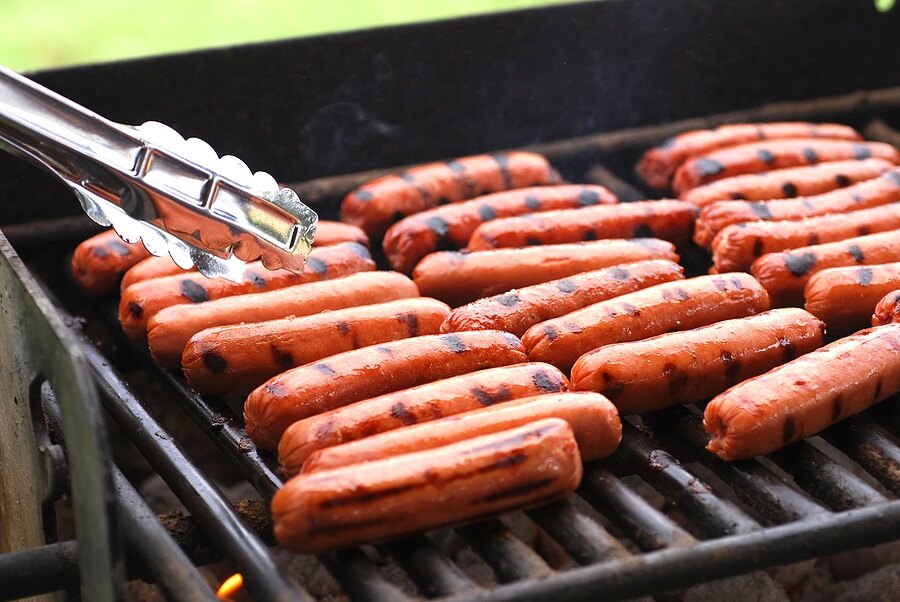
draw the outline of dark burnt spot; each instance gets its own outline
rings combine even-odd
[[[802,151],[804,158],[808,163],[813,164],[818,163],[818,157],[814,149],[810,147],[805,147]]]
[[[871,233],[871,229],[867,226],[860,226],[858,229],[858,234],[861,236],[867,235]]]
[[[707,177],[715,176],[721,173],[725,170],[725,166],[718,161],[706,157],[698,158],[695,163],[696,169],[700,176]]]
[[[328,267],[326,263],[319,258],[310,256],[307,256],[307,262],[306,267],[312,272],[319,275],[323,275],[327,273]]]
[[[526,237],[526,244],[529,246],[538,246],[542,244],[542,242],[539,238],[528,236],[530,237]]]
[[[350,332],[350,328],[346,321],[339,321],[337,324],[337,328],[340,334],[342,335],[346,335]]]
[[[762,220],[771,220],[773,216],[770,209],[766,203],[762,202],[749,202],[749,207],[755,216]]]
[[[744,290],[744,287],[739,276],[733,276],[730,278],[730,282],[734,289],[735,290],[740,291]]]
[[[493,405],[494,401],[489,393],[483,389],[478,387],[474,387],[469,391],[482,406],[488,406]]]
[[[690,295],[686,289],[679,287],[674,291],[680,300],[685,301],[689,299]]]
[[[758,257],[763,254],[764,247],[764,243],[761,237],[756,237],[753,245],[752,252],[753,256]]]
[[[837,174],[835,177],[835,181],[839,187],[845,187],[850,185],[851,181],[846,175],[842,174]]]
[[[536,195],[532,194],[527,194],[524,199],[524,203],[527,208],[533,211],[540,209],[541,204],[540,200]]]
[[[642,314],[639,308],[631,303],[623,302],[622,304],[622,308],[626,314],[632,317],[638,317]]]
[[[669,302],[673,300],[674,298],[670,290],[664,288],[661,292],[661,296],[663,300],[664,301]],[[724,288],[720,290],[725,290]]]
[[[801,203],[802,207],[810,211],[815,211],[815,206],[806,198],[802,198]]]
[[[634,232],[634,236],[638,238],[646,237],[647,238],[652,238],[656,236],[656,234],[650,226],[646,224],[639,224]]]
[[[290,352],[283,352],[273,347],[273,353],[276,363],[280,366],[286,368],[291,368],[295,366],[294,360]]]
[[[628,269],[619,267],[612,267],[609,272],[612,278],[619,281],[627,281],[630,277],[630,273]]]
[[[736,191],[732,191],[730,194],[730,198],[733,200],[746,200],[746,199],[745,195],[741,192]]]
[[[532,378],[534,384],[540,391],[549,392],[561,392],[563,384],[557,375],[543,370],[535,373]]]
[[[570,280],[561,280],[556,283],[556,288],[562,293],[566,294],[570,294],[576,291],[577,289],[576,285]]]
[[[607,372],[602,372],[602,378],[604,383],[603,386],[602,393],[612,400],[616,400],[625,388],[625,383],[617,379]]]
[[[100,258],[100,259],[108,257],[108,253],[106,249],[101,246],[97,246],[92,248],[91,253],[94,257]]]
[[[494,394],[494,398],[495,402],[503,402],[511,400],[513,396],[511,391],[507,384],[501,384],[498,388]]]
[[[405,182],[411,184],[416,184],[416,179],[414,175],[406,171],[404,171],[397,175]]]
[[[264,390],[270,395],[278,398],[285,397],[289,394],[287,392],[279,381],[271,382],[264,385]]]
[[[514,307],[520,303],[520,298],[518,294],[513,292],[500,295],[497,299],[498,303],[506,307]]]
[[[431,232],[440,238],[446,238],[449,233],[449,224],[444,218],[437,216],[433,216],[426,219],[425,223]]]
[[[386,345],[379,345],[375,347],[378,352],[389,357],[394,357],[394,350],[390,347]]]
[[[795,433],[795,422],[793,417],[789,416],[785,418],[783,426],[782,443],[784,445],[788,444],[794,439]]]
[[[720,356],[725,368],[725,373],[729,383],[733,383],[737,381],[740,375],[741,365],[740,361],[735,358],[733,354],[726,350],[722,350]]]
[[[266,279],[262,276],[252,271],[245,271],[245,280],[249,282],[254,286],[258,288],[264,288],[267,283]]]
[[[820,238],[818,234],[816,233],[811,233],[807,238],[807,245],[816,245],[820,243]]]
[[[450,204],[450,199],[445,196],[442,196],[437,199],[437,205],[441,206]]]
[[[367,504],[377,500],[395,496],[413,489],[416,485],[407,484],[370,491],[364,491],[360,493],[346,494],[342,496],[325,498],[318,506],[322,509],[328,509],[352,505]]]
[[[201,285],[189,279],[183,279],[180,284],[180,288],[183,296],[193,303],[199,303],[209,301],[208,291]]]
[[[515,335],[511,333],[503,331],[500,331],[499,335],[500,334],[509,345],[516,348],[521,348],[521,340]]]
[[[884,173],[883,177],[896,186],[900,186],[900,169],[893,169]]]
[[[509,168],[509,159],[507,155],[503,153],[496,153],[491,156],[495,161],[500,171],[503,181],[503,185],[505,189],[511,189],[515,186]]]
[[[490,503],[509,498],[521,496],[544,488],[554,483],[558,479],[555,477],[547,477],[549,478],[540,479],[510,488],[495,491],[485,496],[481,501],[485,503]]]
[[[213,373],[220,374],[226,370],[227,366],[226,360],[219,354],[211,350],[208,350],[203,352],[202,360],[205,367]]]
[[[584,241],[592,241],[597,240],[597,235],[596,231],[592,229],[588,229],[584,234],[582,237],[583,242]]]
[[[857,144],[859,143],[853,145],[854,158],[858,160],[868,159],[873,155],[869,147],[863,144]]]
[[[346,532],[359,530],[391,522],[380,517],[378,518],[336,523],[319,524],[321,523],[310,524],[308,530],[309,536],[328,535],[334,535]]]
[[[410,412],[406,405],[401,402],[397,402],[391,406],[390,412],[392,417],[406,425],[415,424],[417,421],[414,415],[410,413]]]
[[[108,245],[114,253],[120,256],[131,256],[131,248],[122,241],[117,239],[112,241],[108,243]]]
[[[882,387],[882,380],[879,378],[876,383],[873,396],[873,401],[877,402],[880,398]]]
[[[582,189],[579,193],[578,198],[580,206],[589,206],[598,204],[600,200],[599,194],[594,190],[588,189]]]
[[[551,341],[556,341],[559,335],[558,329],[554,326],[549,324],[544,324],[543,330],[545,334]]]
[[[129,302],[128,307],[127,305],[128,312],[132,317],[137,318],[141,318],[143,311],[141,305],[135,302]]]
[[[783,194],[788,198],[796,197],[798,193],[797,189],[795,184],[788,182],[784,184],[783,183],[782,188]]]
[[[391,218],[391,223],[395,223],[405,218],[406,216],[404,212],[397,210],[399,211],[395,211]]]
[[[488,221],[496,219],[497,215],[496,211],[489,205],[485,203],[485,204],[480,205],[478,210],[480,219],[483,221]]]
[[[439,338],[443,345],[453,353],[463,353],[468,350],[465,342],[458,335],[452,334],[448,334],[442,335]]]
[[[864,202],[865,198],[860,193],[856,192],[855,192],[851,194],[851,196],[852,200],[857,203],[860,203]]]
[[[757,156],[765,165],[770,166],[774,163],[776,158],[774,154],[770,151],[765,149],[761,149],[757,151]]]
[[[676,143],[676,137],[669,137],[660,144],[658,148],[662,149],[666,149],[674,147]]]
[[[785,255],[784,260],[785,265],[790,272],[795,276],[800,277],[809,273],[815,265],[816,261],[816,257],[814,253],[810,252],[802,253],[789,253]]]
[[[848,253],[852,256],[857,263],[863,263],[865,260],[864,252],[862,250],[857,244],[851,244],[848,249]]]
[[[685,371],[681,370],[673,363],[668,362],[663,367],[663,374],[668,382],[670,392],[674,393],[685,386],[688,380],[688,375]]]
[[[367,260],[371,260],[371,254],[368,248],[364,245],[360,243],[356,242],[343,243],[348,246],[346,247],[352,252],[361,258]],[[327,266],[325,266],[325,271],[327,271]]]
[[[356,199],[363,202],[368,202],[374,198],[372,192],[366,189],[359,189],[354,192]]]
[[[447,167],[452,171],[457,174],[464,173],[466,170],[464,165],[458,161],[454,160],[451,160],[446,162]]]
[[[319,362],[312,365],[312,368],[326,376],[332,377],[337,375],[337,373],[329,364]]]
[[[794,344],[786,338],[782,337],[777,340],[778,345],[782,350],[782,357],[785,362],[789,362],[796,358],[796,348]]]
[[[718,277],[711,280],[713,284],[717,290],[723,292],[728,290],[728,286],[727,281],[723,278]],[[665,301],[670,299],[665,299],[665,294],[664,297]]]
[[[832,401],[832,421],[837,421],[840,417],[842,413],[842,395],[837,395]]]
[[[862,286],[867,286],[871,284],[873,277],[873,272],[872,268],[868,267],[860,267],[857,271],[857,277],[858,283]]]
[[[406,325],[409,336],[414,337],[418,336],[419,332],[419,325],[418,316],[413,312],[406,312],[397,315],[398,320],[399,320]]]

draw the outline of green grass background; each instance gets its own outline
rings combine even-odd
[[[566,0],[213,0],[26,0],[0,0],[0,63],[18,70],[87,63],[170,52],[363,28],[387,24],[416,22],[456,16],[562,3]]]

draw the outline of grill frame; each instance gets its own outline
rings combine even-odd
[[[896,87],[857,93],[852,90],[900,84],[877,65],[897,64],[900,48],[884,41],[900,22],[900,11],[877,17],[868,2],[753,2],[729,15],[690,0],[675,0],[661,5],[642,0],[617,0],[420,25],[42,73],[36,79],[107,115],[130,123],[155,118],[210,140],[220,151],[234,152],[252,164],[308,181],[293,186],[325,217],[333,217],[341,194],[373,175],[372,167],[416,162],[558,138],[565,141],[532,143],[572,178],[605,184],[631,200],[645,195],[630,170],[635,153],[679,131],[733,121],[785,119],[837,119],[864,126],[874,114],[896,124],[900,113],[900,91]],[[427,539],[421,536],[377,547],[395,560],[426,595],[454,599],[528,600],[564,596],[580,599],[636,596],[900,537],[900,504],[839,466],[824,462],[820,449],[804,441],[777,457],[777,465],[797,468],[810,484],[826,479],[820,494],[839,511],[824,515],[807,496],[799,495],[758,514],[768,520],[807,515],[806,521],[755,529],[755,518],[719,496],[681,497],[694,516],[707,520],[711,540],[700,541],[640,498],[622,478],[631,470],[677,498],[696,485],[698,467],[668,462],[669,441],[696,440],[696,426],[681,410],[654,416],[644,431],[629,426],[619,459],[589,467],[580,495],[599,498],[602,506],[620,511],[614,526],[630,537],[643,552],[632,557],[613,534],[581,513],[572,501],[528,513],[584,566],[551,574],[542,558],[497,520],[458,531],[506,583],[492,590],[479,589]],[[0,183],[0,196],[12,198],[27,192],[36,202],[17,206],[3,219],[14,248],[30,257],[57,252],[94,229],[80,217],[7,227],[43,215],[68,216],[76,210],[67,193],[7,157],[0,156],[0,172],[23,174]],[[297,148],[297,126],[350,96],[364,98],[369,93],[378,99],[363,106],[365,115],[390,114],[390,128],[377,136],[384,153],[357,152],[329,166],[306,158],[299,166],[286,163]],[[183,395],[181,380],[164,376],[171,395],[213,438],[267,499],[278,477],[215,405]],[[386,579],[364,550],[350,549],[321,556],[321,561],[353,599],[400,600],[405,595]],[[115,348],[104,358],[80,338],[72,347],[82,350],[117,421],[127,429],[159,432],[142,400],[128,400],[127,386],[110,366]],[[351,79],[370,53],[407,73],[417,61],[406,58],[423,49],[432,49],[433,73],[419,72],[412,89],[383,95],[387,83],[365,69]],[[538,88],[536,105],[527,98],[531,81],[483,62],[506,48],[515,61],[573,59]],[[874,456],[856,441],[853,429],[872,429],[870,415],[895,437],[900,429],[896,399],[825,436],[852,445],[860,459]],[[758,492],[769,492],[780,483],[770,465],[744,470],[705,457],[710,473]],[[270,600],[288,596],[257,541],[245,551],[222,546],[230,558],[263,554],[256,576],[248,576],[248,588]],[[626,90],[631,66],[674,50],[684,50],[687,63],[667,73],[663,66],[641,72],[657,86]],[[210,499],[194,500],[199,514],[231,516],[204,474],[168,474],[167,481],[189,480],[182,492],[212,491]],[[273,93],[255,95],[273,75],[287,76],[286,90],[315,92],[292,107],[273,100]],[[622,92],[639,111],[617,106],[606,116],[599,113],[594,98]],[[64,313],[73,289],[37,270]],[[307,78],[273,65],[284,54],[308,62]],[[711,65],[703,53],[743,43],[748,50]],[[473,126],[465,121],[479,106],[490,106],[501,118]],[[746,110],[771,96],[766,86],[734,81],[741,78],[769,85],[788,101]],[[566,100],[548,90],[561,80],[583,83]],[[801,77],[781,55],[805,51],[809,56]],[[435,52],[442,42],[462,37],[471,43],[471,49]],[[222,99],[214,90],[228,82],[241,69],[234,97]],[[138,445],[146,455],[159,454],[159,440],[142,436]],[[646,434],[667,421],[677,425],[658,442]],[[444,120],[433,136],[409,137],[407,133]],[[409,116],[386,110],[388,105],[421,107]],[[89,323],[113,319],[110,312],[95,309]],[[684,39],[706,27],[714,30],[711,39]],[[343,135],[355,123],[336,118],[335,131]],[[666,96],[682,90],[684,104],[669,106]],[[261,132],[273,141],[262,149],[251,146]],[[184,105],[166,107],[162,101],[177,92]],[[840,23],[855,18],[860,31],[847,33]],[[875,54],[880,60],[853,70],[863,57]],[[648,43],[661,21],[672,28]],[[870,134],[896,136],[896,131],[872,126]],[[259,113],[281,129],[249,120]],[[608,65],[600,76],[591,76],[591,64]],[[440,79],[459,72],[456,89]],[[380,119],[367,117],[355,126],[374,127]],[[763,35],[755,39],[754,23],[766,23]],[[829,43],[839,33],[848,40],[847,46]],[[300,128],[301,145],[316,138]],[[888,459],[895,462],[900,450],[891,444]],[[711,101],[707,96],[717,85],[724,91]],[[363,173],[335,176],[328,174],[363,169]],[[598,31],[621,33],[595,40]],[[831,70],[843,70],[842,77],[827,79]],[[579,529],[591,532],[588,540],[577,538]],[[639,17],[649,10],[658,11],[654,19]],[[699,114],[705,117],[677,121],[671,119]],[[455,129],[463,133],[457,137],[440,136]],[[210,539],[225,537],[216,526]],[[690,72],[703,67],[705,80]],[[542,119],[551,125],[528,129]],[[841,93],[809,102],[801,99]],[[735,39],[721,39],[731,29]]]

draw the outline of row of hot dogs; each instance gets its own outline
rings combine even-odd
[[[175,271],[168,260],[148,259],[127,271],[120,306],[123,329],[136,340],[147,339],[155,359],[170,367],[182,366],[189,384],[204,395],[244,394],[248,433],[260,447],[276,449],[285,475],[296,475],[272,501],[278,541],[295,550],[314,551],[436,527],[553,499],[574,490],[580,479],[580,462],[605,456],[616,448],[622,430],[617,416],[718,397],[705,410],[710,450],[729,460],[768,452],[870,406],[900,389],[899,325],[881,327],[823,347],[824,323],[806,311],[789,308],[806,282],[831,281],[829,266],[843,265],[839,250],[788,251],[800,235],[756,233],[752,249],[771,269],[716,274],[685,280],[673,245],[709,239],[717,202],[702,208],[685,200],[620,203],[602,186],[558,185],[558,174],[541,156],[510,152],[427,165],[371,182],[347,196],[341,214],[360,228],[325,222],[305,273],[294,275],[250,266],[244,283],[234,284]],[[743,217],[776,215],[784,203],[823,217],[814,227],[837,233],[844,223],[829,214],[859,205],[884,213],[839,231],[859,235],[861,225],[886,233],[837,244],[856,264],[900,260],[892,229],[880,225],[897,217],[897,152],[886,145],[858,142],[858,134],[842,125],[762,124],[686,134],[647,154],[641,168],[653,184],[674,178],[683,199],[727,193],[730,213],[718,233],[760,227]],[[113,250],[99,254],[80,248],[72,259],[76,279],[113,263]],[[891,266],[857,266],[847,291],[877,282],[889,292]],[[363,229],[399,272],[374,272]],[[878,314],[885,323],[900,301],[900,293],[886,296]],[[838,300],[841,316],[824,316],[832,333],[841,329],[848,304]],[[806,198],[773,201],[775,189]],[[766,216],[771,225],[798,224]],[[128,248],[110,237],[103,244]],[[834,300],[836,287],[821,287]]]

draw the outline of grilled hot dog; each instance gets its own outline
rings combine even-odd
[[[411,168],[399,174],[385,176],[369,182],[347,195],[341,206],[342,221],[361,227],[372,239],[378,240],[391,224],[409,215],[444,204],[456,202],[503,190],[560,183],[559,174],[543,156],[534,153],[512,152],[460,158],[446,162],[437,162]]]
[[[490,434],[438,448],[326,471],[299,475],[290,480],[273,498],[272,505],[275,539],[286,549],[306,553],[381,540],[547,503],[571,493],[581,482],[582,466],[575,437],[569,424],[562,419],[550,418],[513,429]]]
[[[806,309],[824,321],[828,326],[829,333],[833,335],[850,333],[868,326],[872,323],[873,312],[881,299],[893,290],[900,289],[900,262],[878,265],[830,268],[819,271],[810,278],[805,288]]]
[[[686,330],[727,319],[744,317],[768,310],[770,306],[768,296],[762,286],[750,276],[741,272],[700,277],[661,284],[592,305],[566,315],[537,324],[529,329],[522,338],[530,360],[547,362],[567,372],[579,357],[591,350],[610,344],[638,340],[676,330]]]
[[[286,370],[354,349],[409,337],[439,333],[441,325],[450,309],[440,301],[424,298],[412,298],[327,312],[309,316],[219,327],[202,331],[192,337],[185,347],[181,361],[188,384],[197,392],[208,395],[245,394],[270,378]]]
[[[653,237],[681,244],[690,240],[694,222],[700,211],[693,204],[672,200],[634,202],[585,208],[544,212],[540,214],[494,220],[478,227],[472,235],[468,248],[473,251],[504,247],[519,247],[533,245],[567,243],[610,238]]]
[[[336,221],[322,220],[318,220],[316,227],[316,231],[313,244],[315,247],[330,246],[344,242],[355,242],[363,245],[369,248],[369,241],[368,237],[364,231],[356,226]]]
[[[877,326],[892,323],[900,323],[900,289],[889,293],[877,303],[872,320],[873,326]]]
[[[294,422],[284,433],[278,446],[278,452],[283,472],[289,475],[297,473],[308,456],[317,450],[354,441],[377,434],[515,400],[537,395],[552,394],[566,391],[570,385],[567,379],[556,367],[536,362],[519,364],[482,370],[429,383],[364,400]]]
[[[671,243],[656,239],[613,239],[591,242],[512,249],[501,249],[469,253],[451,252],[433,253],[422,260],[413,271],[413,278],[422,294],[440,299],[453,306],[461,305],[479,298],[604,267],[642,260],[659,258],[677,261],[678,257]]]
[[[608,396],[623,414],[643,413],[674,405],[703,401],[735,384],[820,347],[826,325],[802,309],[789,308],[774,310],[748,317],[724,321],[687,331],[664,334],[640,341],[608,345],[587,353],[577,360],[572,370],[572,386],[579,391],[596,391]]]
[[[892,231],[846,239],[842,241],[797,248],[790,251],[763,255],[751,265],[751,272],[763,285],[769,293],[773,306],[778,307],[803,304],[803,289],[812,275],[824,268],[858,265],[874,265],[900,261],[900,229]]]
[[[345,444],[321,449],[313,453],[302,465],[302,472],[322,471],[359,463],[373,461],[451,444],[494,432],[506,430],[547,418],[562,418],[572,427],[583,462],[600,459],[613,453],[621,441],[622,425],[615,407],[605,396],[594,393],[558,393],[525,398],[486,408],[477,409],[457,415],[376,435]],[[296,474],[297,459],[280,457],[281,468],[289,475]]]
[[[83,290],[92,295],[104,295],[113,292],[123,274],[132,266],[150,256],[143,243],[126,243],[112,230],[108,230],[82,241],[76,248],[71,259],[71,272],[76,282]]]
[[[259,262],[247,263],[242,281],[237,283],[221,279],[209,279],[195,272],[163,277],[136,283],[123,291],[119,306],[119,318],[124,331],[132,340],[143,341],[147,335],[147,324],[149,319],[164,308],[182,304],[199,303],[232,296],[278,289],[293,285],[336,278],[357,272],[374,270],[375,266],[367,249],[356,243],[343,243],[338,245],[316,249],[311,252],[302,273],[296,274],[285,270],[269,271]]]
[[[812,166],[798,167],[732,177],[723,179],[685,191],[678,197],[702,207],[721,200],[737,200],[760,201],[801,196],[817,195],[873,178],[896,166],[889,161],[878,159],[867,159],[862,161],[854,160],[825,163]]]
[[[506,331],[521,336],[534,324],[570,313],[589,305],[665,282],[683,279],[683,267],[664,258],[626,264],[578,274],[565,278],[510,291],[502,294],[481,299],[452,310],[442,327],[442,332],[494,329]]]
[[[147,280],[178,274],[182,274],[194,271],[196,269],[184,269],[178,266],[170,256],[152,256],[144,259],[132,267],[125,273],[120,285],[120,290],[123,291],[133,284]]]
[[[769,453],[797,440],[814,434],[842,419],[860,412],[900,391],[900,324],[890,324],[864,330],[830,344],[757,377],[737,385],[713,399],[704,412],[704,428],[712,436],[707,448],[724,460],[736,460]]]
[[[754,142],[715,151],[688,160],[677,169],[673,181],[673,189],[679,194],[695,187],[728,177],[827,162],[855,159],[860,160],[872,157],[886,160],[896,164],[900,161],[900,151],[887,143],[813,139],[782,139],[782,140]]]
[[[479,331],[416,337],[345,352],[318,362],[295,368],[273,378],[250,393],[243,407],[248,435],[262,448],[273,449],[286,428],[295,421],[374,396],[481,369],[525,362],[524,350],[519,339],[508,333],[496,331]]]
[[[639,172],[649,185],[658,189],[668,188],[671,179],[678,167],[689,158],[698,155],[706,154],[718,149],[756,141],[789,138],[817,138],[861,140],[861,135],[850,127],[838,124],[797,122],[774,122],[725,125],[712,129],[689,131],[666,140],[662,145],[651,149],[645,153],[639,165]]]

